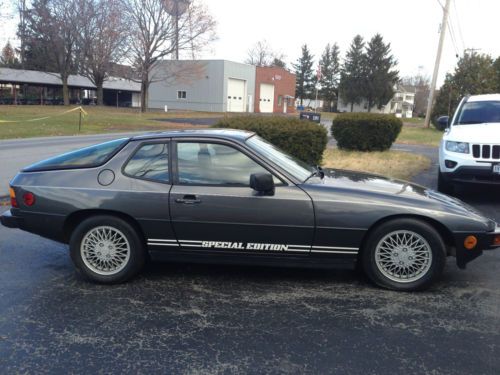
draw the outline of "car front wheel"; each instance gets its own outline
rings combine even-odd
[[[446,258],[445,246],[439,233],[430,225],[419,220],[411,219],[397,219],[383,224],[376,228],[368,237],[362,254],[362,261],[364,270],[367,275],[375,284],[388,289],[403,291],[411,291],[424,290],[439,278],[443,271]]]
[[[145,260],[145,253],[143,244],[135,229],[128,222],[116,217],[102,215],[88,218],[79,224],[72,234],[70,241],[70,251],[71,257],[78,271],[88,279],[96,282],[109,284],[123,282],[135,276],[143,267]]]

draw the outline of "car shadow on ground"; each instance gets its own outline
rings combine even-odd
[[[500,203],[500,187],[491,185],[479,185],[466,184],[462,185],[457,185],[455,188],[454,196],[466,202],[471,203],[492,203],[496,204]]]

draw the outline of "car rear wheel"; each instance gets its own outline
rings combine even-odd
[[[125,281],[136,275],[141,269],[145,262],[145,253],[143,244],[135,229],[127,222],[117,217],[104,215],[91,217],[80,223],[71,235],[70,244],[70,251],[71,257],[78,271],[90,280],[101,283],[117,283]]]
[[[451,195],[454,191],[454,187],[453,183],[445,179],[442,172],[438,170],[438,191],[445,194]]]
[[[389,289],[403,291],[412,291],[423,290],[427,288],[441,276],[444,267],[446,258],[445,246],[439,233],[430,225],[419,220],[411,219],[400,219],[384,223],[371,232],[365,243],[362,255],[363,268],[368,277],[377,285]]]

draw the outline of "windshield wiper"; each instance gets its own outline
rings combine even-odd
[[[322,167],[318,166],[315,166],[315,171],[309,176],[304,180],[304,183],[308,181],[310,178],[318,176],[319,177],[322,179],[324,178],[324,174],[325,175],[323,170]]]

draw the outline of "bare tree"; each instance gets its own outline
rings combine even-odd
[[[430,92],[430,78],[427,76],[420,73],[413,76],[409,76],[402,78],[402,84],[404,85],[413,87],[415,91],[414,107],[413,111],[416,116],[421,117],[425,116],[425,113]]]
[[[189,2],[187,11],[180,15],[172,14],[169,10],[175,8],[174,0],[127,0],[126,11],[127,21],[131,30],[131,59],[136,71],[140,77],[141,87],[141,111],[145,112],[148,107],[148,91],[153,78],[151,73],[159,61],[171,56],[177,50],[182,51],[200,49],[211,41],[215,39],[215,22],[204,6],[195,1]]]
[[[62,83],[64,104],[69,106],[69,96],[68,79],[70,74],[76,72],[76,64],[78,60],[75,56],[79,34],[80,21],[79,6],[80,2],[77,0],[34,0],[30,8],[25,10],[25,28],[24,33],[25,41],[31,45],[36,47],[43,57],[46,66],[54,66],[55,71],[60,77]]]
[[[254,46],[249,49],[247,53],[247,58],[244,63],[261,67],[275,66],[282,67],[286,67],[286,64],[284,62],[285,57],[284,55],[273,50],[269,44],[266,40],[262,40],[257,42]]]
[[[78,45],[81,50],[82,60],[80,66],[80,71],[82,75],[87,77],[96,86],[97,92],[97,105],[103,105],[103,84],[109,77],[109,73],[112,67],[121,62],[127,53],[128,49],[127,43],[129,39],[128,27],[122,16],[124,8],[123,2],[119,0],[81,0],[81,17],[84,21],[80,30],[80,39]]]

